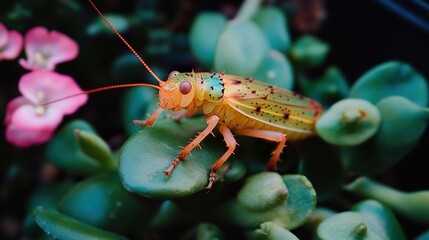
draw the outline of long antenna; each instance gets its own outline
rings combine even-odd
[[[152,84],[140,83],[135,83],[133,84],[125,84],[115,85],[97,88],[95,89],[84,91],[57,99],[51,101],[45,102],[41,104],[43,106],[58,102],[67,99],[75,97],[82,95],[87,95],[92,93],[99,92],[107,90],[121,88],[125,88],[141,86],[146,86],[154,88],[159,90],[160,88],[161,87]]]
[[[159,83],[162,83],[163,82],[151,69],[146,63],[140,56],[133,48],[122,36],[112,25],[92,1],[93,0],[88,0],[90,4],[91,4],[98,14],[103,20],[111,29],[124,43],[132,52],[147,70]]]

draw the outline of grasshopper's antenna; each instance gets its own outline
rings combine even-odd
[[[97,88],[95,89],[84,91],[67,96],[65,96],[65,97],[53,100],[42,103],[41,105],[44,106],[54,103],[59,102],[64,100],[82,95],[87,95],[92,93],[99,92],[112,89],[123,88],[136,87],[141,86],[145,86],[154,88],[160,90],[161,87],[157,86],[157,85],[142,83],[135,83],[133,84],[125,84],[115,85]]]
[[[103,20],[110,28],[124,43],[132,52],[147,70],[158,82],[158,83],[162,83],[163,82],[151,69],[146,63],[140,56],[133,48],[122,36],[112,25],[92,1],[93,0],[88,0],[89,2]]]

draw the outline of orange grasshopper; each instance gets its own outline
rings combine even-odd
[[[78,95],[91,93],[116,88],[139,86],[147,86],[159,90],[159,108],[147,119],[143,121],[136,120],[133,124],[139,124],[143,126],[150,126],[154,124],[164,109],[175,112],[182,111],[174,117],[190,116],[200,110],[206,117],[208,126],[201,132],[186,146],[180,151],[178,155],[164,172],[168,177],[176,166],[218,126],[227,146],[228,150],[216,161],[212,167],[206,189],[210,189],[215,181],[217,172],[235,150],[237,143],[231,131],[232,130],[239,135],[248,136],[273,141],[278,143],[267,165],[270,170],[275,169],[278,161],[286,142],[286,136],[291,141],[299,140],[315,134],[314,126],[322,111],[322,106],[312,99],[307,98],[295,92],[262,83],[251,78],[208,72],[196,72],[180,73],[176,71],[171,72],[166,81],[160,80],[145,62],[132,47],[110,23],[91,0],[88,0],[93,7],[110,28],[126,45],[154,78],[158,81],[159,86],[143,83],[118,85],[105,87],[87,91],[60,99],[53,102]]]

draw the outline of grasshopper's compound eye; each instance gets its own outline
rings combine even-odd
[[[189,81],[185,80],[181,82],[179,86],[179,91],[180,89],[181,94],[186,95],[190,92],[192,88],[192,84]]]
[[[169,79],[179,74],[179,71],[173,71],[169,73],[168,78]]]

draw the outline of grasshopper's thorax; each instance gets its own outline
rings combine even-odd
[[[160,84],[161,89],[159,93],[160,107],[167,110],[178,111],[184,109],[193,109],[200,108],[205,103],[209,103],[216,104],[221,102],[222,100],[224,89],[221,74],[209,73],[194,73],[196,72],[181,73],[174,71],[169,74],[168,80]]]

